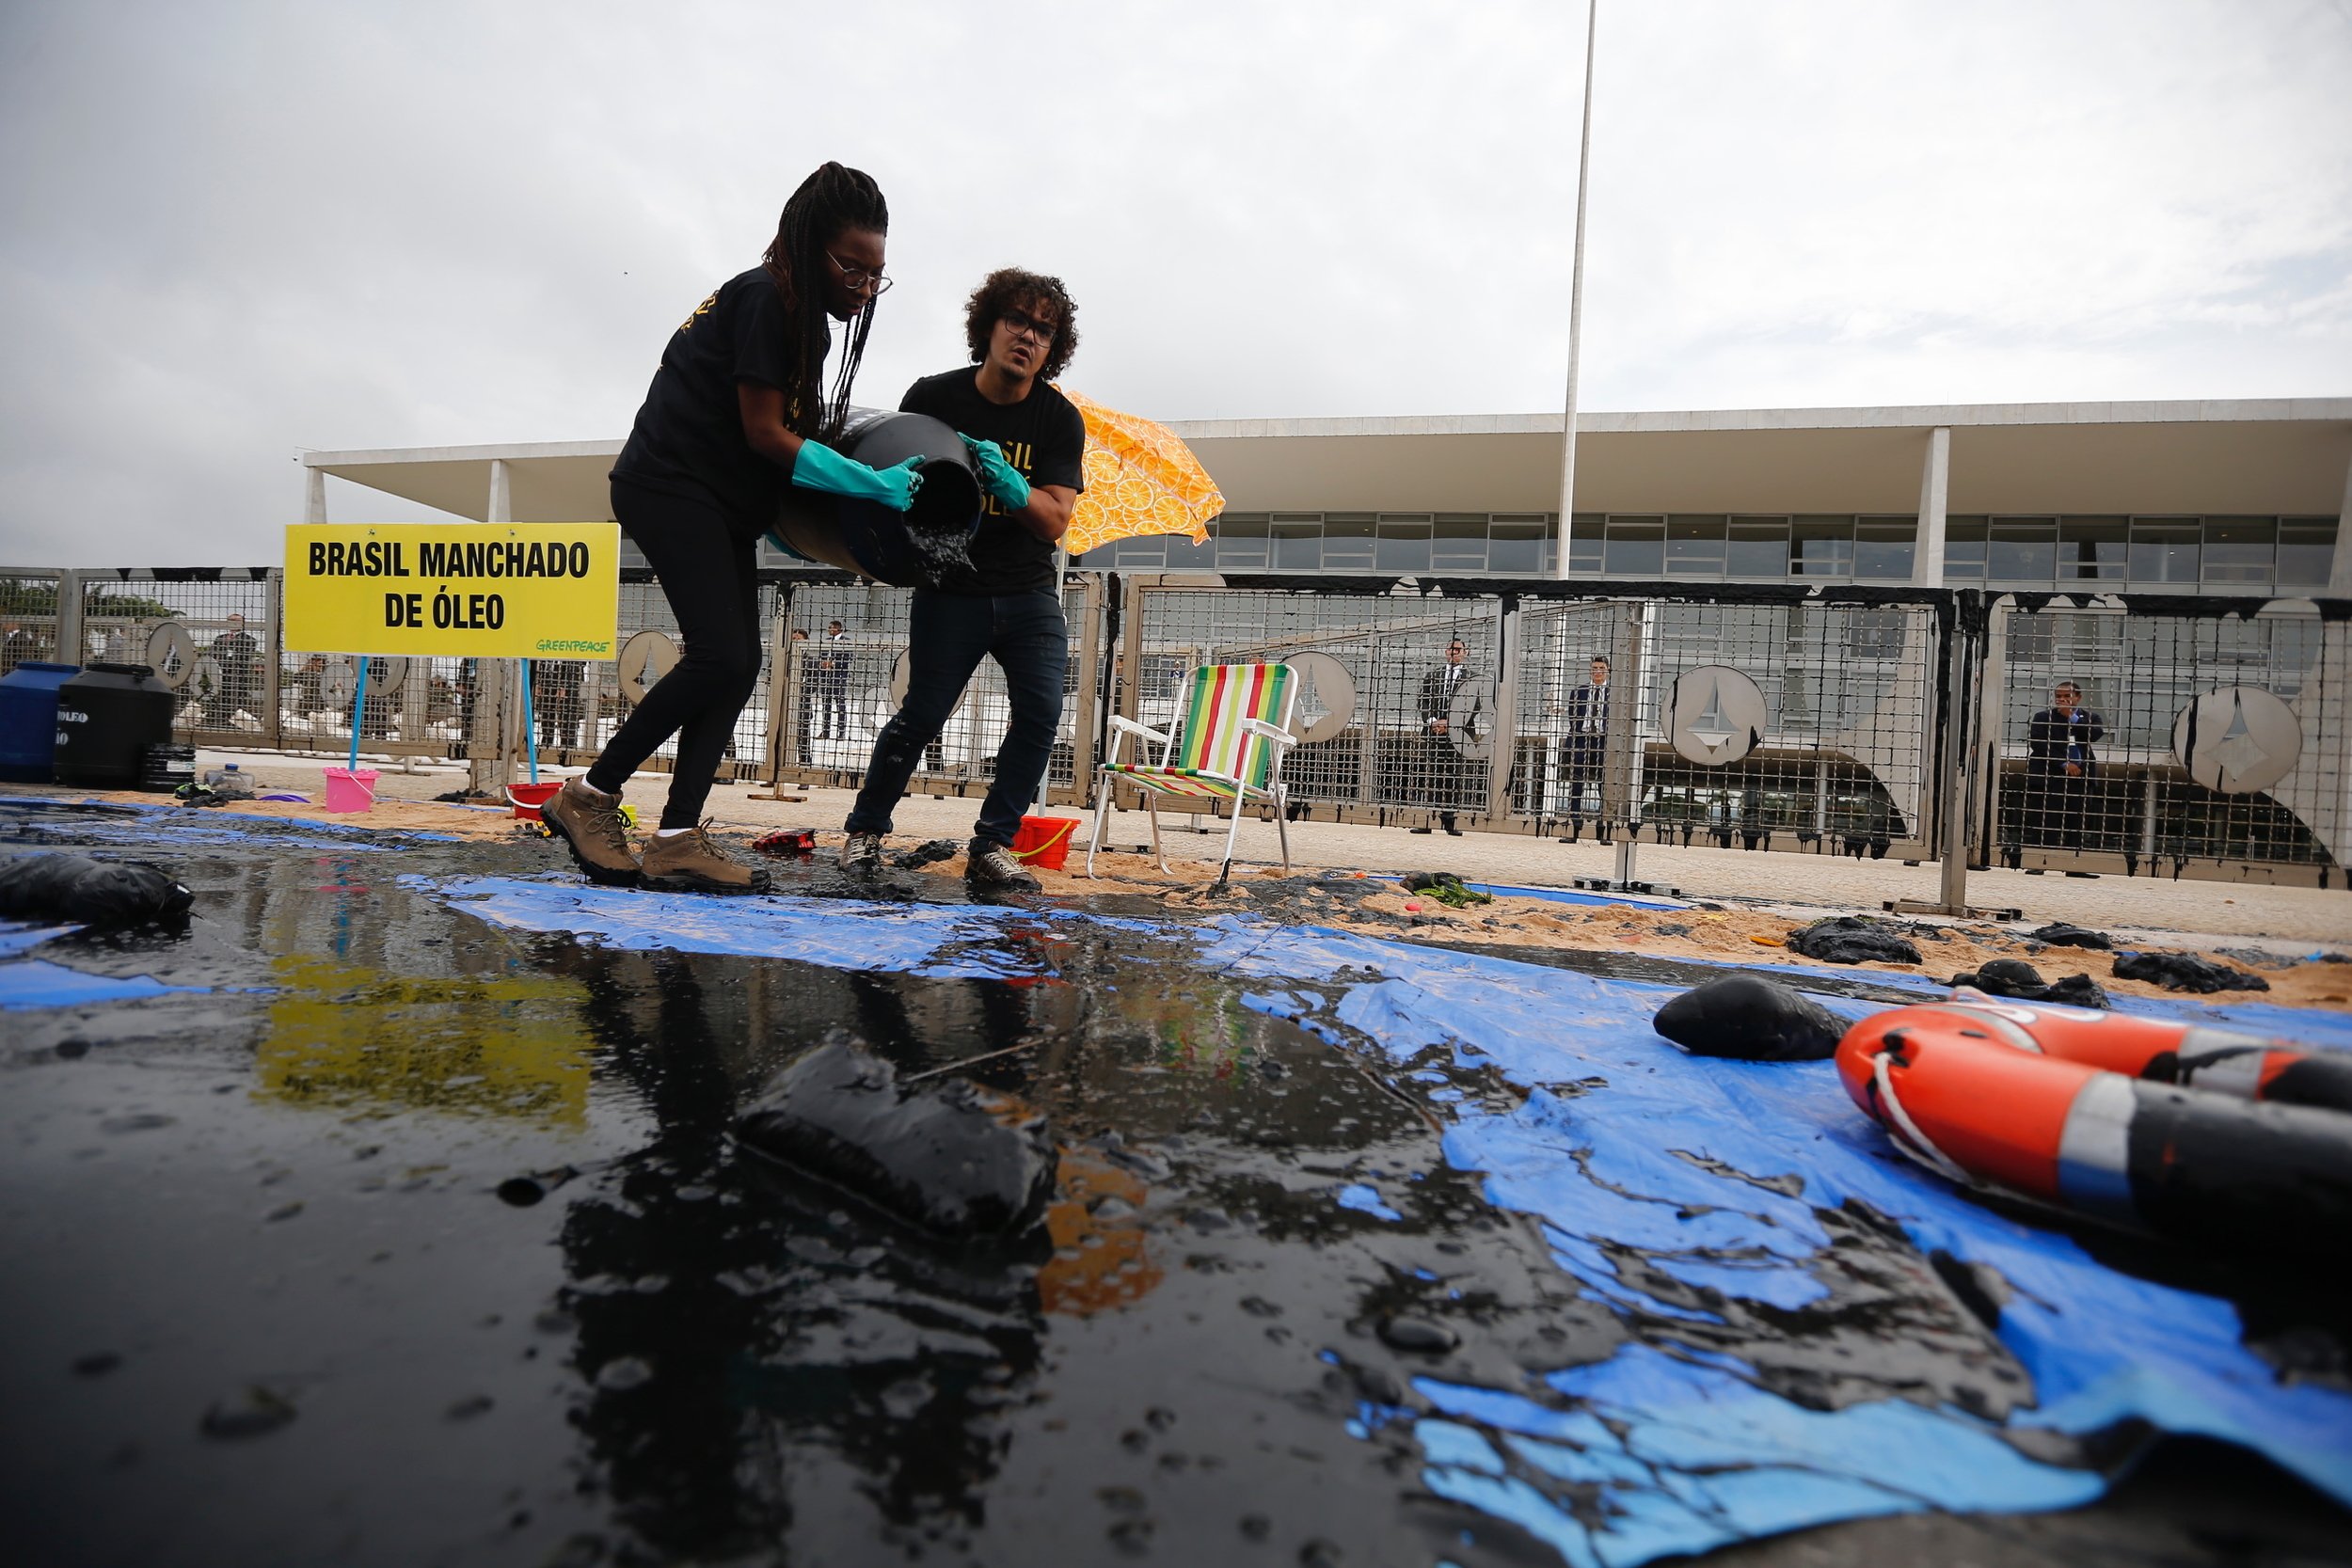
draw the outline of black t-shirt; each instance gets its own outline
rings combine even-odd
[[[969,366],[916,381],[901,400],[900,411],[922,413],[941,420],[963,435],[998,443],[1009,462],[1033,486],[1052,484],[1083,492],[1084,419],[1054,387],[1037,380],[1023,402],[1009,405],[991,403],[977,390],[977,366]],[[942,576],[937,591],[965,596],[1010,594],[1057,586],[1052,562],[1055,547],[1009,516],[995,499],[983,495],[981,521],[969,546],[971,570],[951,569]]]
[[[746,381],[789,391],[793,347],[783,300],[766,269],[755,267],[725,282],[698,307],[672,336],[612,477],[660,491],[713,498],[739,527],[755,531],[770,527],[788,476],[781,467],[753,450],[743,432],[736,387]]]

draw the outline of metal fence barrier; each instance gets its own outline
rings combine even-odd
[[[1968,863],[2056,872],[2268,879],[2334,885],[2352,851],[2352,603],[2172,595],[1994,597],[1974,589],[1449,579],[1212,578],[1071,572],[1062,591],[1072,653],[1047,799],[1089,806],[1107,716],[1171,725],[1191,672],[1203,663],[1285,660],[1300,676],[1299,744],[1284,768],[1297,814],[1419,829],[1919,860]],[[350,746],[357,659],[283,646],[279,575],[275,568],[0,570],[0,672],[28,658],[148,663],[180,694],[174,738],[199,745],[339,753]],[[620,656],[613,661],[532,661],[532,733],[527,735],[516,660],[374,658],[358,739],[364,753],[467,760],[478,784],[506,782],[531,748],[544,764],[579,766],[594,756],[679,653],[675,624],[650,572],[628,569],[620,583]],[[825,572],[763,572],[764,666],[723,767],[737,779],[850,787],[902,692],[911,594]],[[986,662],[910,786],[938,796],[984,792],[1009,717],[1001,674]]]

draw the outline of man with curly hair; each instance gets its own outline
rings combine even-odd
[[[876,871],[894,811],[925,748],[936,738],[983,657],[994,657],[1006,675],[1011,718],[969,847],[965,878],[977,890],[1036,892],[1040,884],[1010,852],[1020,821],[1042,783],[1059,725],[1068,642],[1054,557],[1083,483],[1084,422],[1076,408],[1052,386],[1078,345],[1074,305],[1059,278],[1007,267],[990,274],[968,301],[965,326],[971,364],[914,383],[899,408],[942,419],[964,436],[984,492],[982,517],[969,546],[970,567],[951,569],[935,586],[916,590],[911,610],[907,696],[878,738],[847,828],[841,864],[855,873]]]

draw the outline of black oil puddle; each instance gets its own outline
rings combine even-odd
[[[1867,1211],[1825,1215],[1824,1300],[1785,1314],[1677,1281],[1630,1249],[1614,1260],[1628,1282],[1717,1323],[1633,1323],[1579,1293],[1531,1221],[1498,1210],[1443,1159],[1437,1085],[1470,1109],[1517,1103],[1502,1075],[1434,1053],[1400,1068],[1256,1012],[1182,945],[1100,923],[1012,923],[1030,972],[1004,981],[845,973],[773,959],[626,951],[492,928],[399,879],[551,871],[546,845],[343,839],[241,824],[243,832],[144,845],[199,895],[187,929],[53,943],[43,955],[80,968],[213,989],[149,1002],[8,1015],[0,1099],[0,1245],[15,1262],[0,1303],[0,1531],[31,1561],[593,1563],[735,1560],[1551,1561],[1550,1548],[1424,1490],[1408,1422],[1349,1435],[1366,1407],[1416,1409],[1415,1375],[1548,1398],[1538,1374],[1611,1356],[1629,1335],[1748,1358],[1767,1386],[1818,1408],[1896,1392],[1995,1414],[2021,1396],[2018,1374],[1970,1305],[1990,1287],[1925,1259]],[[1051,1114],[1066,1148],[1046,1237],[1006,1249],[944,1247],[856,1201],[739,1153],[726,1126],[771,1069],[835,1028],[851,1031],[909,1074],[952,1069]],[[33,838],[121,847],[122,820],[44,812]],[[1342,1188],[1373,1188],[1389,1218],[1337,1202]]]

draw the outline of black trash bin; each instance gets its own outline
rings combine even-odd
[[[140,787],[147,749],[168,742],[178,698],[147,665],[93,663],[57,689],[57,736],[53,764],[57,784],[76,786],[124,789]]]

